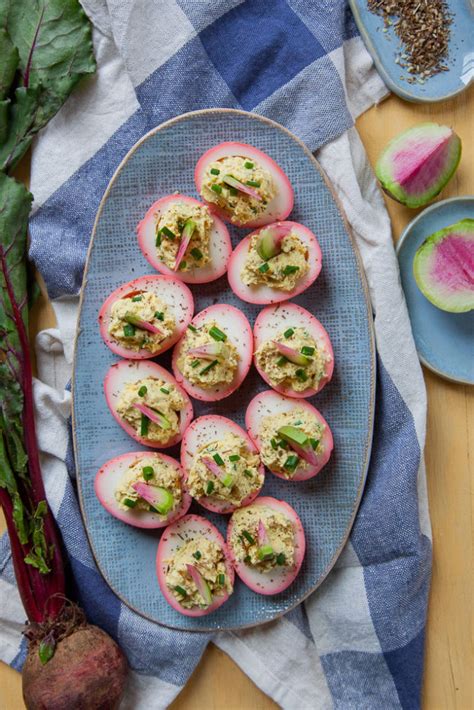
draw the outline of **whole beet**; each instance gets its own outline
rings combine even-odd
[[[53,657],[44,665],[40,661],[38,650],[38,642],[30,643],[28,655],[22,672],[23,697],[28,710],[112,710],[118,707],[124,689],[128,667],[126,658],[116,643],[104,632],[96,626],[86,625],[79,628],[58,643]]]

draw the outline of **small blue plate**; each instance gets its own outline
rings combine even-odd
[[[465,218],[474,218],[474,195],[444,200],[429,207],[416,217],[407,227],[401,236],[397,245],[397,252],[400,269],[401,280],[407,303],[416,346],[420,360],[425,366],[446,379],[465,384],[474,384],[474,311],[463,313],[449,313],[439,309],[428,301],[418,288],[413,275],[413,260],[417,249],[427,237],[437,231]]]
[[[406,81],[411,75],[395,61],[400,52],[401,44],[392,26],[385,31],[383,18],[369,11],[367,5],[367,0],[348,0],[360,33],[381,77],[389,89],[404,99],[413,102],[434,102],[446,100],[465,90],[474,79],[474,0],[447,0],[448,9],[453,18],[449,46],[448,71],[440,73],[426,80],[424,84],[416,83],[411,84]]]

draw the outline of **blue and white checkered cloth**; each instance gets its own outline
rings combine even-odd
[[[90,234],[98,203],[112,174],[133,143],[154,126],[185,111],[213,106],[242,108],[264,114],[284,124],[314,150],[339,193],[361,251],[373,302],[378,353],[377,411],[372,458],[366,489],[350,540],[329,578],[305,603],[280,620],[251,631],[216,634],[212,640],[240,665],[256,684],[284,708],[295,710],[419,708],[431,554],[430,531],[422,457],[426,408],[424,387],[399,281],[387,214],[353,124],[354,118],[386,93],[357,34],[344,0],[91,0],[82,2],[94,24],[94,40],[99,69],[97,76],[84,82],[40,136],[33,151],[31,185],[36,200],[31,224],[31,255],[45,279],[58,319],[58,327],[38,335],[39,378],[35,385],[39,439],[48,498],[63,535],[78,598],[90,620],[106,629],[123,647],[133,669],[124,706],[136,709],[165,708],[184,685],[212,636],[171,631],[136,615],[110,591],[95,567],[77,505],[68,424],[71,398],[66,386],[70,376],[77,301]],[[26,656],[21,631],[24,613],[17,593],[7,538],[0,542],[0,658],[19,670]]]

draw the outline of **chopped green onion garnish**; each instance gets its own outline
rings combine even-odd
[[[126,324],[125,324],[123,329],[123,333],[125,337],[134,337],[136,330],[135,326],[132,325],[128,323]]]
[[[222,192],[222,188],[220,185],[214,184],[211,187],[212,190],[218,194],[221,194]]]
[[[284,553],[279,553],[276,558],[276,563],[281,566],[285,564],[286,560]]]
[[[170,392],[170,390],[164,387],[160,387],[160,391],[165,394],[169,394]]]
[[[244,167],[248,169],[252,169],[254,167],[254,163],[250,162],[251,161],[247,161],[244,163]]]
[[[214,367],[218,364],[218,360],[214,360],[211,362],[198,373],[201,375],[205,374],[208,372]]]
[[[269,265],[265,262],[260,266],[259,265],[258,270],[262,273],[266,273],[269,269]]]
[[[297,369],[295,373],[296,376],[299,380],[304,382],[305,381],[309,378],[308,377],[306,373],[303,369]]]
[[[164,313],[159,311],[156,311],[154,315],[157,320],[163,321],[164,319]]]
[[[235,454],[236,455],[230,455],[229,458],[230,461],[233,462],[240,460],[240,456]]]
[[[287,471],[294,472],[297,467],[299,462],[299,458],[297,455],[293,454],[289,456],[288,456],[284,464],[284,467]]]
[[[191,324],[187,325],[188,329],[195,333],[199,331],[198,330],[196,327]]]
[[[122,501],[122,503],[126,506],[130,508],[134,508],[136,506],[137,502],[136,500],[128,498],[124,498]]]
[[[144,480],[148,481],[152,479],[154,475],[154,470],[152,466],[146,466],[142,468],[142,472]]]
[[[288,328],[284,333],[284,337],[287,339],[291,337],[294,333],[294,329],[292,328]]]
[[[150,419],[143,414],[141,414],[140,431],[140,435],[143,436],[147,436],[149,427]]]
[[[143,297],[140,295],[132,297],[132,302],[139,302],[141,301]]]
[[[308,346],[304,346],[301,348],[301,352],[302,354],[310,356],[314,354],[316,348]]]
[[[157,232],[156,236],[155,245],[156,247],[160,247],[162,242],[161,233],[159,232]]]
[[[225,575],[223,574],[219,574],[218,577],[218,584],[222,586],[225,584]]]
[[[300,267],[298,266],[291,265],[287,265],[283,270],[283,275],[287,276],[288,275],[295,273],[298,271]]]
[[[181,261],[181,263],[179,265],[179,270],[184,270],[186,268],[187,262],[185,261]]]
[[[207,483],[206,490],[206,494],[209,495],[213,492],[214,488],[214,484],[213,481],[208,481]]]
[[[193,557],[197,560],[201,559],[202,556],[200,551],[199,550],[194,553],[193,552]]]
[[[185,589],[178,585],[177,584],[174,588],[176,592],[177,592],[184,597],[188,596],[187,595],[187,593]]]
[[[277,363],[276,364],[281,367],[281,366],[285,365],[288,361],[286,357],[285,356],[281,356],[277,361]]]
[[[203,255],[201,251],[197,248],[193,248],[190,252],[191,255],[197,260],[201,260],[203,257]]]
[[[161,229],[161,233],[170,239],[173,240],[177,237],[176,236],[170,229],[165,226]]]
[[[229,187],[229,194],[232,196],[237,196],[238,194],[238,190],[234,187]]]
[[[200,360],[199,359],[195,359],[191,364],[192,369],[193,368],[195,368],[200,364]]]
[[[140,387],[138,391],[138,395],[141,397],[145,396],[145,395],[147,392],[147,387],[144,385]]]
[[[319,440],[312,438],[310,438],[310,443],[314,451],[318,447],[319,443]]]
[[[248,555],[244,557],[244,562],[248,564],[251,562],[251,557]]]
[[[211,168],[210,171],[210,173],[214,175],[218,175],[220,174],[220,170],[216,168]]]
[[[209,334],[214,340],[223,342],[227,340],[227,335],[218,328],[216,326],[212,326],[209,331]]]
[[[251,544],[255,544],[255,541],[251,534],[247,531],[245,529],[242,533],[243,537]]]
[[[250,186],[251,187],[255,187],[257,188],[261,186],[261,181],[249,180],[247,182],[246,180],[246,185]]]
[[[244,471],[244,475],[249,478],[253,478],[253,473],[249,469],[245,469]]]
[[[276,440],[273,437],[270,442],[273,449],[276,450],[278,448],[278,444]]]
[[[217,453],[213,454],[213,456],[214,461],[220,466],[224,466],[224,462],[220,455]]]
[[[287,442],[283,440],[280,440],[278,443],[279,448],[288,449],[289,446]]]

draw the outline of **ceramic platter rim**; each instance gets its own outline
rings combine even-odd
[[[366,5],[366,0],[349,0],[349,4],[358,29],[366,47],[375,64],[377,70],[388,89],[402,98],[410,102],[417,103],[435,103],[449,100],[462,93],[470,87],[474,80],[472,76],[466,84],[461,80],[461,85],[451,91],[435,96],[424,96],[413,93],[401,83],[398,83],[392,79],[372,37],[373,33],[367,29],[367,26],[362,16],[362,13],[366,14],[370,12],[366,7],[361,11],[361,3]],[[386,39],[388,50],[393,51],[393,46],[388,45],[388,40]]]
[[[427,214],[435,212],[450,204],[458,204],[463,202],[470,203],[474,203],[474,195],[463,195],[445,199],[430,205],[424,209],[408,223],[400,236],[395,249],[398,261],[400,265],[400,260],[399,255],[405,243],[409,240],[413,230],[416,226]],[[422,353],[419,348],[416,339],[415,344],[418,357],[423,366],[430,370],[430,371],[448,381],[458,384],[462,384],[470,386],[474,386],[474,381],[454,376],[438,368],[427,359]],[[408,311],[410,315],[410,309]]]
[[[160,124],[138,140],[125,156],[111,178],[100,202],[95,219],[88,249],[80,298],[78,320],[74,349],[74,359],[72,379],[72,432],[79,504],[82,518],[93,557],[98,569],[108,586],[121,601],[134,612],[153,622],[168,628],[196,632],[209,632],[221,630],[235,631],[241,629],[256,627],[281,617],[296,607],[319,587],[333,567],[347,542],[360,504],[367,476],[372,445],[375,409],[376,365],[375,340],[372,310],[366,278],[361,259],[355,239],[334,189],[319,164],[305,144],[287,129],[271,119],[238,109],[204,109],[183,114]],[[348,238],[351,249],[355,258],[355,269],[360,283],[365,310],[370,363],[367,367],[367,373],[370,380],[370,392],[368,396],[368,418],[362,458],[360,477],[345,531],[341,540],[325,567],[315,582],[296,599],[291,601],[285,608],[274,612],[271,616],[247,623],[238,623],[231,625],[221,624],[195,627],[190,625],[195,620],[189,617],[180,617],[180,624],[160,620],[133,605],[109,580],[96,552],[93,536],[89,526],[85,508],[83,486],[85,482],[80,469],[78,444],[76,429],[77,420],[76,405],[76,368],[78,356],[81,319],[83,310],[91,256],[98,227],[105,204],[117,179],[130,159],[143,144],[158,133],[183,122],[206,116],[219,117],[224,120],[227,116],[245,117],[282,132],[295,143],[310,161],[329,191]],[[260,597],[264,606],[267,597]],[[134,449],[132,439],[129,451]],[[204,510],[200,513],[206,516],[208,512]],[[154,273],[151,266],[148,273]],[[157,593],[161,594],[157,583]],[[92,479],[88,485],[94,485]],[[137,254],[140,253],[137,243]],[[226,140],[233,140],[231,136]]]

